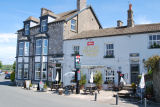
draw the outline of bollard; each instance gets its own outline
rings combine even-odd
[[[116,99],[116,105],[118,105],[118,97],[119,97],[117,92]]]
[[[147,107],[147,99],[145,97],[144,101],[145,107]]]
[[[97,93],[95,93],[95,101],[97,101]]]

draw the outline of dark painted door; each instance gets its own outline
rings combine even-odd
[[[131,83],[138,83],[138,79],[139,71],[139,64],[131,64]]]

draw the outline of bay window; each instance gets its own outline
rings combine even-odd
[[[41,32],[46,32],[47,30],[47,20],[42,20],[41,23]]]
[[[28,64],[24,64],[24,79],[28,79],[28,77],[29,65]]]
[[[35,63],[35,80],[40,80],[41,76],[40,77],[41,72],[40,74],[41,68],[41,64],[39,63]]]
[[[18,64],[18,79],[22,79],[22,74],[23,70],[22,72],[23,69],[23,65],[22,64]]]
[[[30,31],[30,25],[29,24],[25,24],[25,35],[29,35]]]

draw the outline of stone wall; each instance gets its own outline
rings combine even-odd
[[[160,102],[160,61],[159,63],[159,68],[157,72],[153,72],[153,85],[154,95],[156,99],[157,102]]]

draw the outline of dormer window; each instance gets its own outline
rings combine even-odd
[[[47,30],[47,20],[42,20],[41,25],[41,32],[46,32]]]
[[[71,29],[72,31],[76,31],[76,21],[77,20],[73,19],[71,21]]]
[[[30,30],[30,25],[29,24],[25,24],[25,35],[29,35],[30,31],[29,28]]]

